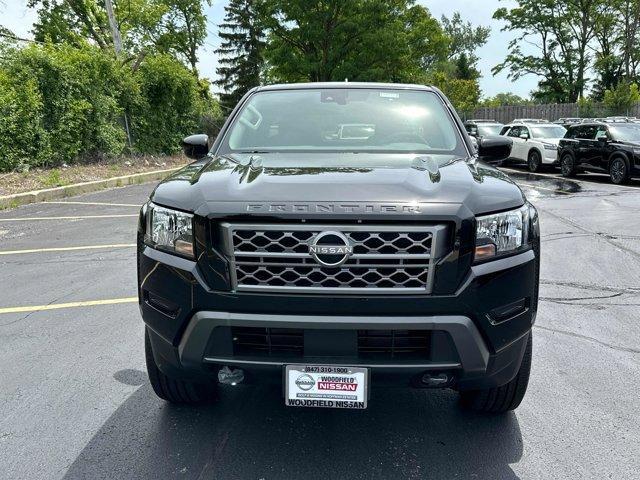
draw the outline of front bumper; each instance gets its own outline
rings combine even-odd
[[[372,368],[372,385],[384,384],[420,386],[420,378],[426,373],[448,373],[459,390],[485,388],[506,384],[517,374],[536,313],[539,257],[534,249],[514,256],[474,266],[456,292],[448,295],[381,295],[377,296],[239,293],[210,290],[196,263],[140,245],[139,252],[140,307],[143,318],[149,328],[155,359],[160,369],[169,376],[198,379],[207,376],[214,378],[220,366],[227,365],[244,369],[248,379],[281,378],[283,365],[293,363],[360,366]],[[431,344],[427,357],[410,361],[394,358],[388,360],[360,358],[357,350],[346,348],[341,352],[305,351],[297,358],[273,356],[257,358],[237,355],[231,344],[230,328],[296,328],[305,332],[305,342],[319,332],[329,332],[339,344],[345,337],[354,338],[354,332],[365,330],[385,331],[389,330],[428,331]]]
[[[547,165],[555,165],[559,163],[558,153],[557,149],[552,150],[548,149],[544,149],[543,152],[543,163]]]

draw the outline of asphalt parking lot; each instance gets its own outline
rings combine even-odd
[[[175,407],[156,399],[146,379],[143,349],[143,326],[136,303],[135,231],[138,207],[146,200],[154,185],[139,185],[75,197],[62,202],[29,205],[0,214],[0,477],[10,479],[120,479],[137,478],[258,479],[551,478],[639,478],[640,421],[640,181],[627,186],[613,186],[605,176],[585,175],[570,181],[553,174],[531,174],[510,167],[507,171],[540,210],[543,240],[540,308],[534,334],[534,363],[528,394],[517,412],[499,418],[460,411],[455,393],[445,391],[375,390],[368,409],[361,412],[286,408],[278,388],[237,387],[223,392],[220,402],[212,407]]]

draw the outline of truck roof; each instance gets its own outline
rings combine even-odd
[[[268,85],[256,87],[256,91],[288,90],[299,89],[319,89],[342,88],[365,88],[388,89],[400,89],[415,90],[434,91],[433,87],[424,85],[414,84],[388,83],[362,82],[316,82],[312,83],[298,83],[278,84]]]

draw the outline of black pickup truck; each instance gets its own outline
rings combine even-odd
[[[259,87],[242,98],[214,142],[199,134],[184,139],[184,151],[196,160],[158,185],[141,211],[138,234],[138,271],[139,305],[146,327],[146,355],[149,379],[157,395],[170,402],[195,403],[213,400],[219,384],[273,382],[282,386],[285,405],[361,409],[375,399],[375,387],[450,388],[460,391],[462,403],[475,410],[500,413],[518,407],[526,391],[532,356],[532,328],[537,310],[540,249],[538,215],[518,186],[504,174],[484,162],[508,158],[512,142],[506,138],[481,139],[476,155],[463,125],[445,96],[435,88],[413,85],[350,83],[319,83]]]
[[[564,138],[560,140],[558,154],[562,175],[568,178],[582,171],[589,171],[597,173],[607,173],[614,184],[624,184],[634,177],[640,177],[640,124],[629,122],[608,122],[604,121],[574,125],[569,128]]]

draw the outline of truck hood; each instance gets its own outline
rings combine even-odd
[[[458,159],[451,156],[432,155],[363,153],[284,153],[248,154],[211,157],[196,162],[176,172],[157,186],[151,197],[153,202],[168,207],[193,212],[206,217],[220,217],[245,214],[278,216],[332,213],[353,214],[375,213],[380,215],[428,213],[429,207],[439,204],[455,207],[464,206],[475,215],[520,207],[524,202],[523,192],[505,174],[490,166],[473,160]]]

